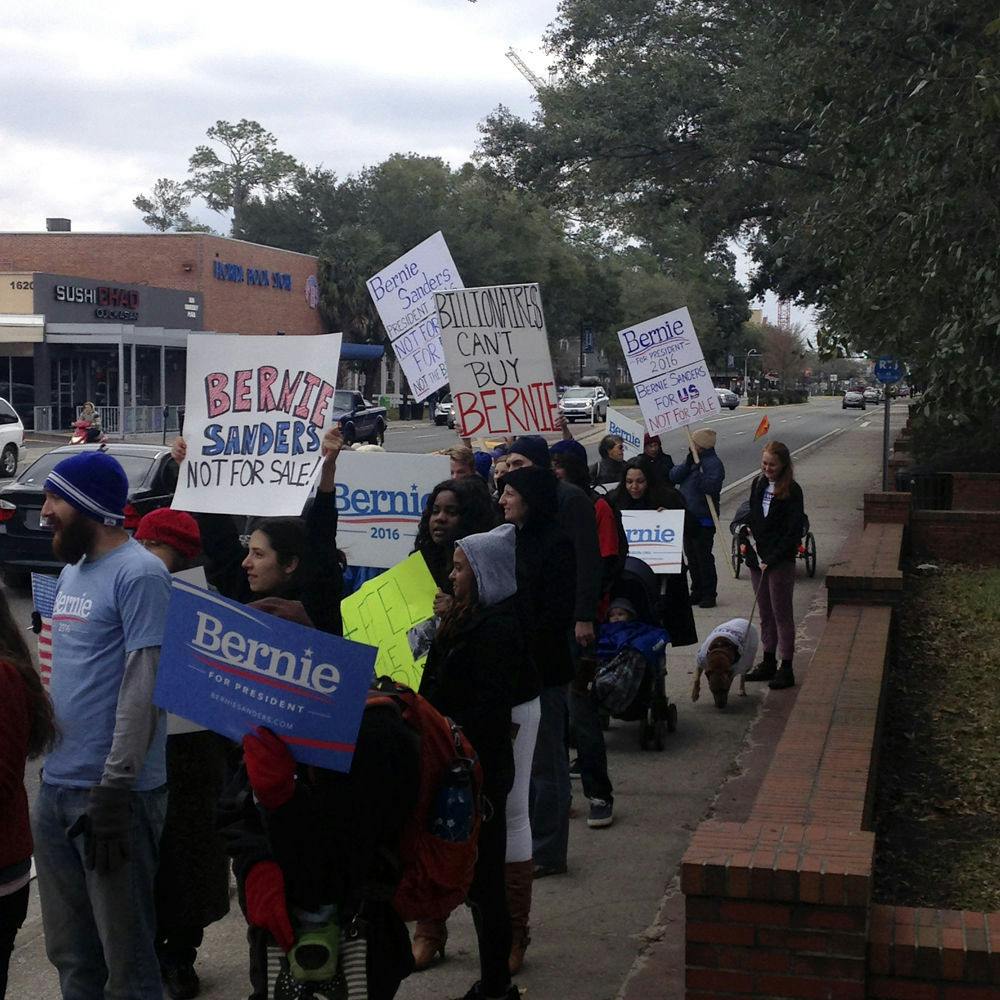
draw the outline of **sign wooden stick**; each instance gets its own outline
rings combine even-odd
[[[716,529],[717,535],[721,535],[721,529],[718,512],[715,505],[714,498],[710,495],[706,494],[706,501]],[[685,425],[685,429],[689,440],[690,449],[694,458],[695,464],[700,464],[700,458],[698,448],[694,441],[689,425]]]

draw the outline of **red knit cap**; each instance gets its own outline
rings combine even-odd
[[[147,540],[159,542],[171,546],[185,559],[192,559],[199,555],[202,549],[199,528],[195,519],[188,513],[168,508],[160,508],[151,511],[142,517],[134,536],[137,541]]]

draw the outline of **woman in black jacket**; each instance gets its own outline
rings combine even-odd
[[[630,510],[685,510],[684,525],[685,551],[691,532],[697,528],[697,522],[687,510],[683,497],[673,484],[659,474],[654,463],[649,457],[643,455],[632,459],[627,463],[617,489],[610,494],[608,499],[619,512]],[[680,574],[665,574],[661,576],[661,593],[659,607],[662,624],[669,634],[671,645],[678,647],[698,643],[698,638],[690,600],[687,578],[687,566],[683,562]]]
[[[225,514],[197,514],[208,582],[224,596],[244,605],[271,598],[263,610],[276,611],[275,599],[283,603],[283,615],[294,619],[288,602],[301,603],[305,613],[297,619],[327,633],[343,634],[340,604],[343,588],[343,567],[336,547],[337,513],[334,493],[336,462],[343,443],[340,427],[327,430],[322,443],[322,467],[316,494],[304,518],[286,517],[266,518],[256,523],[247,548],[242,547],[234,518]],[[172,447],[172,455],[179,464],[186,455],[186,441],[179,437]]]
[[[569,764],[566,743],[569,684],[576,672],[569,643],[575,615],[576,565],[573,543],[557,522],[558,504],[556,479],[551,470],[532,466],[511,470],[504,478],[500,502],[506,521],[516,526],[519,622],[524,630],[530,659],[535,664],[541,684],[540,703],[541,711],[532,767],[530,810],[535,878],[566,871],[570,798]]]
[[[795,632],[793,609],[793,594],[797,553],[803,530],[804,506],[802,490],[794,479],[792,461],[787,447],[782,442],[772,441],[765,444],[761,464],[761,475],[755,479],[751,487],[748,525],[754,547],[748,565],[760,612],[763,653],[763,661],[745,676],[747,681],[769,681],[769,688],[783,689],[794,685],[793,663]]]
[[[430,650],[419,691],[442,713],[459,724],[477,752],[483,771],[483,794],[488,803],[481,828],[475,870],[468,901],[473,914],[479,945],[481,976],[466,995],[466,1000],[505,1000],[519,996],[511,982],[508,964],[511,946],[511,926],[505,886],[506,799],[515,778],[510,714],[515,699],[513,666],[525,657],[513,600],[517,590],[514,529],[508,524],[488,532],[469,536],[456,543],[451,574],[454,601],[442,620]]]

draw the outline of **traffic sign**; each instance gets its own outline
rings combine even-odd
[[[883,384],[892,384],[898,382],[903,378],[905,373],[902,364],[897,360],[891,357],[886,356],[878,359],[874,368],[874,374],[876,379]]]
[[[594,349],[594,334],[593,329],[589,327],[584,327],[582,334],[582,351],[585,353],[593,353]]]

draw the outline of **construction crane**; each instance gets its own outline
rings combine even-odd
[[[791,304],[790,300],[784,299],[779,299],[777,305],[777,325],[779,329],[786,330],[791,329]]]
[[[512,46],[505,53],[506,56],[526,80],[535,88],[536,92],[547,86],[546,82],[533,71],[523,60]]]

